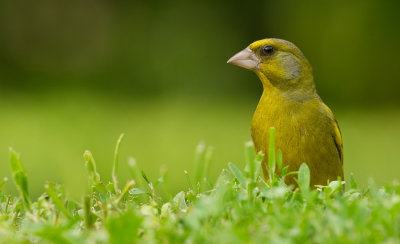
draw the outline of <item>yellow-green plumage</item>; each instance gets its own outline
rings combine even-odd
[[[251,123],[251,133],[256,150],[268,154],[269,139],[269,127],[276,127],[275,139],[276,147],[282,151],[284,165],[289,165],[289,171],[296,171],[302,163],[306,162],[310,169],[311,175],[311,185],[325,185],[328,181],[336,180],[340,176],[343,180],[343,149],[340,131],[332,112],[322,101],[316,92],[312,74],[312,69],[308,61],[297,47],[288,41],[277,39],[264,39],[253,43],[247,48],[230,59],[228,62],[253,70],[260,79],[263,85],[263,92]],[[263,164],[264,176],[268,178],[267,163],[265,160]],[[288,178],[287,183],[294,184],[294,178]]]

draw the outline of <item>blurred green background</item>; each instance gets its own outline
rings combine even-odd
[[[104,180],[110,180],[114,146],[120,133],[126,133],[121,149],[119,177],[122,183],[130,177],[126,165],[128,156],[134,156],[143,170],[154,180],[163,164],[167,169],[172,190],[186,188],[184,170],[191,172],[195,147],[202,140],[215,147],[215,151],[210,171],[212,177],[216,177],[229,160],[242,166],[244,159],[243,145],[250,137],[249,124],[261,92],[261,86],[256,76],[249,71],[226,64],[227,59],[253,41],[267,37],[283,38],[293,42],[303,51],[313,65],[315,80],[320,96],[334,111],[343,133],[345,160],[345,174],[353,173],[362,185],[371,178],[381,184],[399,178],[400,166],[400,62],[399,1],[207,1],[66,1],[16,1],[6,0],[0,2],[0,177],[11,177],[8,162],[8,147],[12,146],[21,153],[23,162],[27,170],[33,196],[40,194],[46,180],[64,182],[72,195],[78,196],[85,191],[86,177],[82,155],[87,148],[92,151]],[[15,191],[11,183],[7,185],[9,191]]]

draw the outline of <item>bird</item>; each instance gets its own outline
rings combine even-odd
[[[251,135],[255,150],[264,154],[262,165],[265,180],[269,178],[268,167],[269,132],[271,127],[275,127],[275,148],[281,150],[283,157],[283,166],[288,166],[288,171],[297,171],[302,163],[306,163],[310,171],[310,186],[325,185],[329,182],[344,178],[343,167],[343,146],[341,133],[338,123],[329,107],[325,104],[317,93],[314,81],[311,65],[299,48],[289,41],[275,38],[268,38],[253,42],[247,47],[230,58],[227,63],[254,71],[262,83],[263,91],[251,122]],[[286,184],[296,186],[296,178],[294,174],[285,179]]]

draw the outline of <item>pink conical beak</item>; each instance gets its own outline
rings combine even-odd
[[[254,53],[248,46],[247,48],[239,52],[232,57],[226,62],[232,64],[239,66],[240,67],[241,67],[252,70],[257,69],[260,62],[260,61],[256,55]]]

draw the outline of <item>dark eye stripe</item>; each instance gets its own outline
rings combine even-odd
[[[269,55],[273,53],[274,51],[274,47],[270,45],[266,45],[262,47],[261,50],[262,55]]]

